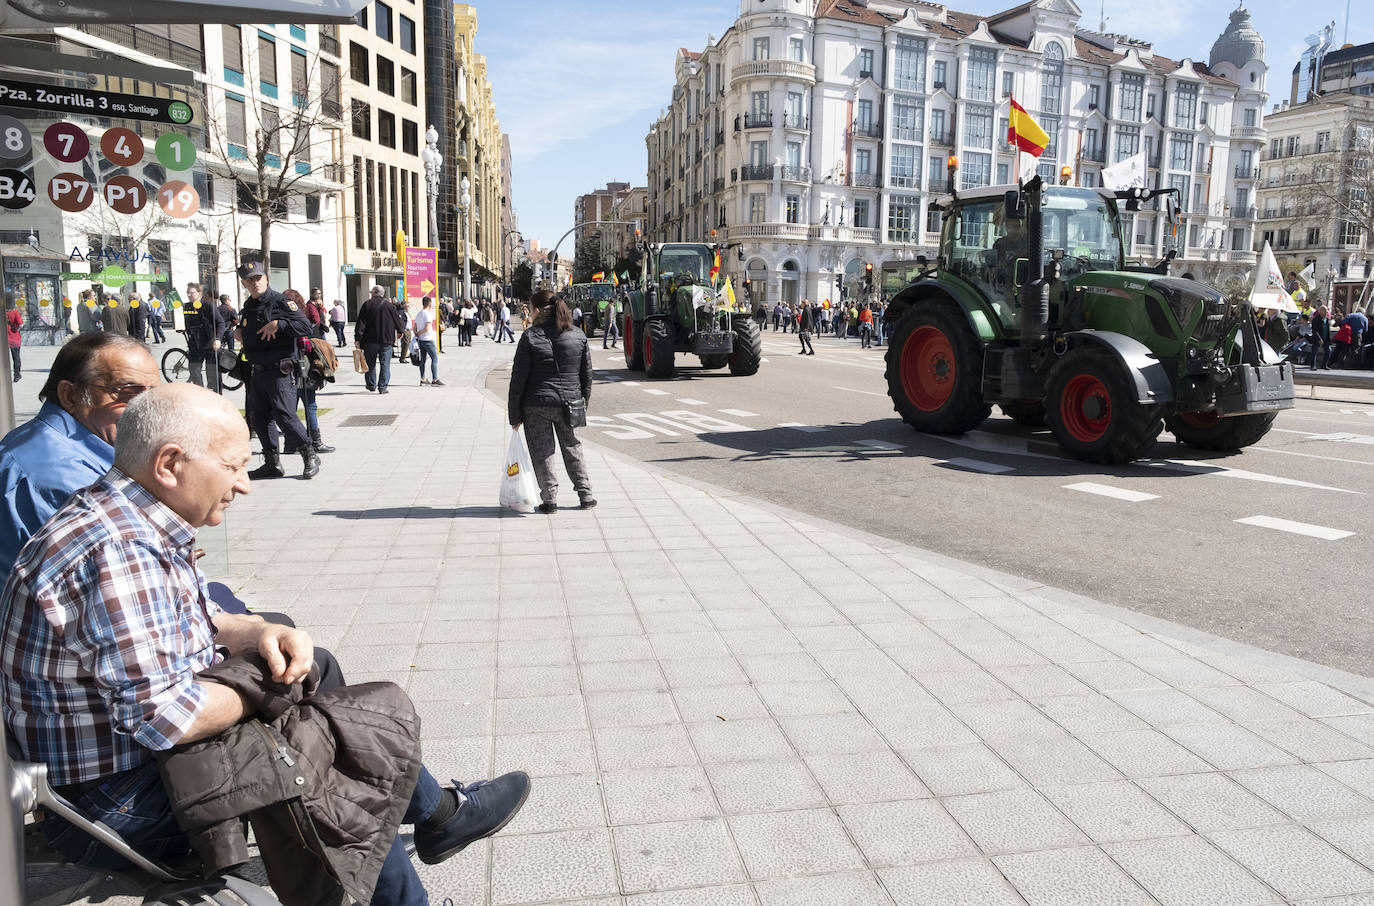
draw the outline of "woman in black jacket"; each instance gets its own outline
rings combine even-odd
[[[508,398],[508,413],[511,426],[518,429],[523,422],[542,501],[537,511],[546,514],[556,513],[558,483],[554,471],[555,435],[582,509],[596,507],[581,448],[573,427],[570,409],[580,409],[583,420],[590,396],[592,370],[586,335],[573,328],[572,315],[566,303],[545,289],[536,294],[533,301],[536,312],[532,327],[523,332],[516,350]]]

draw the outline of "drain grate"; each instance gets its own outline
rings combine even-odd
[[[379,414],[377,415],[359,415],[349,416],[340,423],[340,427],[380,427],[392,425],[399,416],[395,414]]]

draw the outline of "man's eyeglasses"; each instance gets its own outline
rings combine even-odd
[[[152,388],[151,386],[134,383],[126,383],[110,385],[92,382],[86,385],[98,389],[124,403],[130,402],[138,396]]]

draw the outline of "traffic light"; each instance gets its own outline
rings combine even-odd
[[[873,267],[871,263],[865,263],[864,290],[867,293],[873,293],[873,274],[872,276]]]
[[[840,298],[844,298],[844,276],[843,272],[838,272],[835,277],[835,281],[837,289],[837,293]]]
[[[743,288],[746,294],[752,299],[752,291],[751,293],[752,286],[751,281],[747,276],[743,282]]]

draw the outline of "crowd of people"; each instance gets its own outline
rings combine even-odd
[[[754,314],[763,329],[771,321],[773,332],[795,332],[798,336],[802,347],[799,354],[815,354],[810,342],[813,335],[829,335],[842,340],[854,337],[859,340],[861,348],[882,345],[889,333],[891,326],[884,321],[887,305],[884,301],[863,302],[856,300],[845,300],[832,304],[829,299],[819,303],[804,299],[795,306],[781,300],[770,307],[760,303]]]

